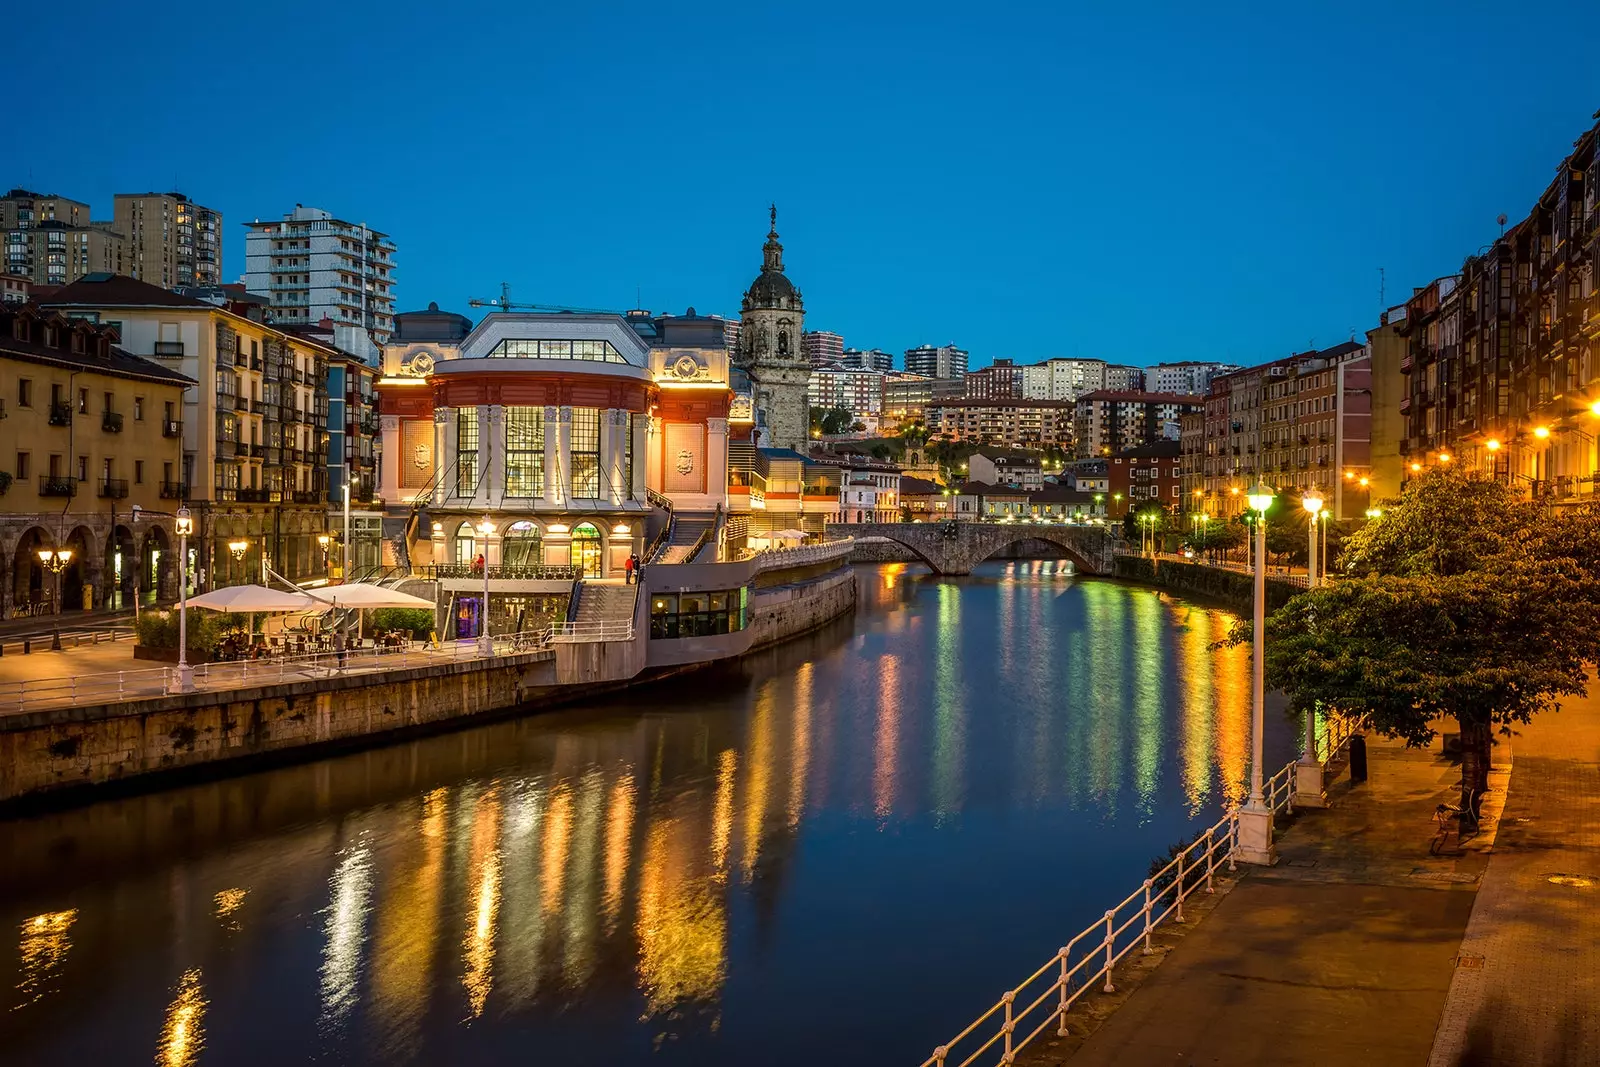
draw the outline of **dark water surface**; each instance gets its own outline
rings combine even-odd
[[[863,597],[855,618],[737,665],[626,693],[601,706],[528,718],[337,758],[0,825],[0,1063],[36,1065],[189,1064],[916,1064],[1141,880],[1152,856],[1217,816],[1248,770],[1248,652],[1210,649],[1231,622],[1228,613],[1115,582],[1071,579],[1054,560],[987,564],[969,579],[942,579],[895,564],[857,568]],[[1292,757],[1291,729],[1269,714],[1269,769]]]

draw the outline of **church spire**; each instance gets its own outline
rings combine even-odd
[[[776,228],[776,207],[774,202],[770,207],[770,214],[771,224],[763,250],[764,254],[763,272],[775,272],[782,273],[784,269],[782,261],[782,248]]]

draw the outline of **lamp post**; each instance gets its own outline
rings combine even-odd
[[[495,526],[486,515],[477,525],[476,529],[481,538],[483,560],[483,598],[480,631],[478,643],[480,653],[486,657],[493,657],[494,651],[489,626],[489,564],[488,559],[489,537]]]
[[[188,508],[180,507],[175,514],[175,529],[180,539],[180,609],[178,655],[176,674],[176,690],[181,693],[193,692],[194,688],[191,668],[187,660],[186,624],[187,608],[187,588],[189,583],[187,541],[193,530],[193,521]]]
[[[231,554],[236,562],[242,562],[249,549],[249,542],[245,540],[234,540],[227,543]]]
[[[1259,483],[1249,491],[1249,503],[1255,514],[1256,532],[1254,585],[1252,721],[1252,750],[1249,799],[1239,813],[1237,845],[1241,859],[1249,863],[1271,865],[1276,859],[1273,837],[1273,815],[1265,800],[1263,789],[1264,672],[1265,570],[1266,514],[1274,499],[1274,490],[1264,483]]]
[[[325,575],[326,573],[329,560],[329,551],[333,538],[325,532],[318,535],[316,539],[322,552]]]
[[[1302,494],[1301,503],[1308,515],[1309,546],[1307,568],[1308,588],[1314,588],[1319,584],[1318,549],[1318,518],[1323,508],[1324,500],[1314,487]]]
[[[59,615],[62,610],[61,574],[69,564],[73,554],[72,549],[40,549],[37,554],[44,569],[55,577],[55,597],[54,614]],[[55,651],[61,650],[59,627],[59,622],[54,629],[51,648]]]

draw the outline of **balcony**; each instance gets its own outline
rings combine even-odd
[[[237,501],[248,503],[268,503],[274,501],[276,494],[271,490],[264,488],[240,488],[235,491]]]
[[[160,499],[181,500],[187,499],[189,486],[185,483],[169,481],[161,481],[159,489],[159,495]]]
[[[72,418],[72,412],[70,404],[63,402],[51,402],[49,409],[48,421],[51,426],[69,426]]]
[[[77,478],[53,475],[41,475],[39,479],[39,496],[44,497],[75,497],[77,492]]]
[[[241,394],[234,397],[234,410],[244,412],[250,410],[250,399],[246,396]]]
[[[294,490],[291,495],[293,504],[313,504],[326,502],[326,495],[315,490]]]
[[[128,483],[126,479],[119,479],[105,478],[98,483],[98,496],[103,499],[122,499],[128,496]]]
[[[168,419],[162,420],[162,436],[168,438],[178,438],[182,436],[183,430],[182,422],[178,420]]]
[[[258,443],[250,444],[250,455],[254,458],[260,458],[264,457],[266,450],[265,446]]]
[[[122,433],[124,426],[124,416],[120,413],[105,411],[102,416],[102,431],[109,433]]]
[[[262,370],[262,361],[259,356],[255,357],[252,357],[249,364],[249,369],[256,371]]]
[[[248,365],[248,356],[243,352],[236,352],[233,361],[236,367],[245,367]]]
[[[182,357],[186,351],[183,341],[156,341],[154,345],[154,355],[158,357]]]
[[[242,442],[235,442],[233,447],[235,457],[246,457],[249,453],[249,447],[246,443]]]

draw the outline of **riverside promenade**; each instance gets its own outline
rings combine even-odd
[[[1301,809],[1280,836],[1278,865],[1246,869],[1222,883],[1200,921],[1158,940],[1157,954],[1129,967],[1115,994],[1091,998],[1064,1038],[1041,1040],[1017,1057],[1018,1065],[1322,1064],[1343,1062],[1468,1067],[1487,1064],[1600,1065],[1600,949],[1600,848],[1600,699],[1590,698],[1535,721],[1498,745],[1483,833],[1432,855],[1434,805],[1456,801],[1458,766],[1438,752],[1410,750],[1376,738],[1369,742],[1370,781],[1354,786],[1345,773],[1329,788],[1329,809]]]

